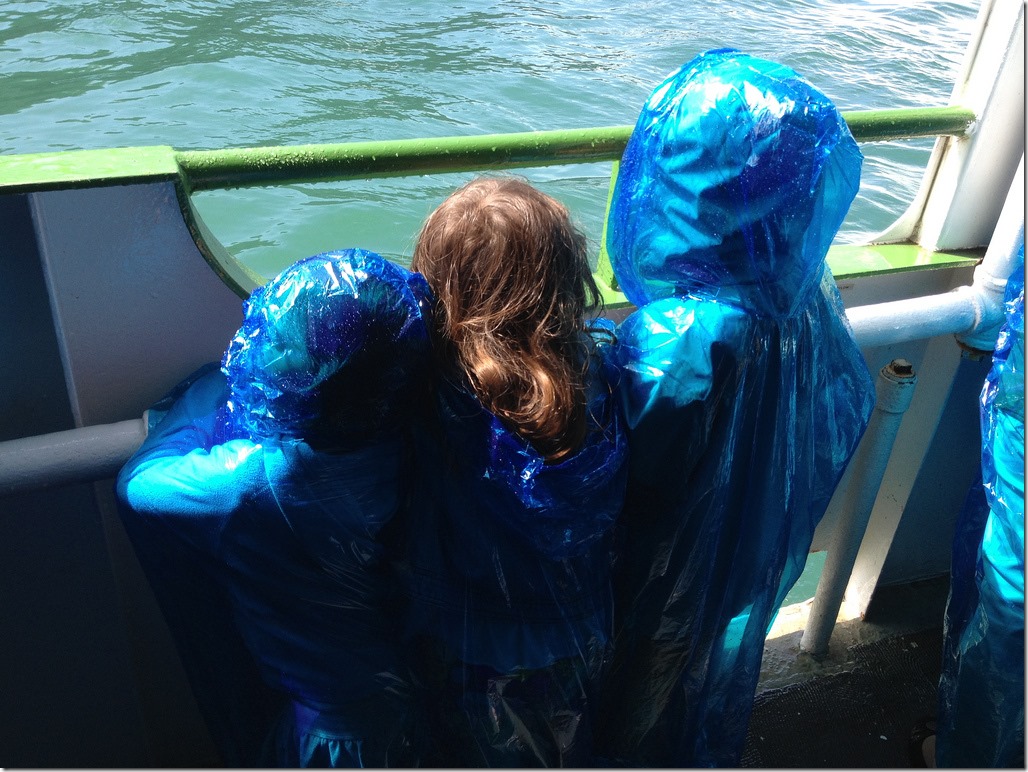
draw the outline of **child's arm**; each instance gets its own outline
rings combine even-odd
[[[221,371],[212,371],[189,386],[122,469],[117,482],[117,493],[124,510],[136,516],[161,519],[176,533],[190,543],[207,551],[216,551],[225,522],[263,478],[261,446],[247,439],[235,439],[222,444],[215,443],[220,411],[224,408],[229,393]]]
[[[254,766],[271,718],[280,708],[281,698],[265,688],[237,627],[225,586],[225,566],[221,546],[223,533],[234,511],[264,475],[261,447],[243,438],[217,445],[219,421],[228,393],[224,376],[216,368],[158,402],[153,414],[168,409],[116,480],[120,514],[127,533],[171,631],[202,715],[226,767]]]
[[[704,405],[717,398],[737,366],[749,326],[746,314],[733,306],[708,299],[685,297],[664,299],[647,304],[634,312],[618,326],[615,360],[621,371],[620,393],[625,414],[633,439],[633,466],[636,476],[673,466],[680,475],[705,447]],[[659,485],[661,474],[654,482]]]

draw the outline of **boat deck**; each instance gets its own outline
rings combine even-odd
[[[751,768],[903,768],[912,766],[908,753],[909,735],[917,720],[935,714],[942,645],[942,619],[949,582],[945,577],[883,591],[869,610],[865,621],[853,620],[837,624],[828,655],[819,661],[799,649],[801,622],[810,603],[796,605],[778,621],[766,646],[760,683],[741,766]]]

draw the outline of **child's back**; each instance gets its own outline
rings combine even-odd
[[[397,584],[388,564],[410,477],[410,449],[406,431],[428,368],[427,288],[419,277],[368,253],[352,250],[313,257],[295,264],[249,298],[243,325],[226,353],[223,372],[213,368],[189,385],[118,476],[118,492],[125,524],[170,624],[199,703],[228,766],[405,766],[413,763],[409,680],[398,645]]]
[[[824,258],[859,184],[860,153],[841,115],[831,101],[786,66],[721,49],[698,56],[660,83],[645,105],[624,154],[612,201],[607,245],[619,284],[637,308],[618,328],[618,355],[631,449],[628,499],[621,522],[623,545],[616,579],[617,640],[604,702],[600,749],[611,762],[634,766],[731,766],[739,764],[766,633],[776,610],[803,567],[814,530],[865,427],[873,405],[873,386],[862,356],[848,330],[840,297]]]
[[[610,333],[587,334],[583,322],[589,276],[582,240],[570,227],[563,207],[517,180],[479,180],[460,191],[432,215],[420,240],[413,267],[424,272],[437,297],[437,355],[436,410],[417,431],[420,484],[409,526],[408,580],[411,603],[408,633],[425,684],[434,750],[430,764],[471,766],[586,766],[591,763],[594,692],[609,647],[612,615],[609,536],[623,499],[627,447],[613,393],[616,377],[603,356]]]

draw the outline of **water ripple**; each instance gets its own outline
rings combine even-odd
[[[847,110],[946,104],[977,12],[977,0],[758,0],[754,2],[641,0],[616,7],[587,0],[559,0],[544,5],[526,0],[379,0],[375,2],[264,0],[53,0],[0,3],[0,153],[18,153],[70,148],[166,144],[182,149],[369,140],[631,124],[652,87],[687,59],[708,48],[730,46],[791,65]],[[402,259],[425,212],[463,177],[449,175],[402,180],[210,193],[199,197],[200,207],[220,238],[243,259],[269,273],[314,247],[361,244]],[[843,240],[858,240],[888,224],[911,200],[932,142],[867,144],[863,185],[842,233]],[[607,194],[607,163],[530,172],[527,176],[566,200],[589,231],[595,248]]]

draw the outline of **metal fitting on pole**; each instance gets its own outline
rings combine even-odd
[[[841,607],[860,545],[868,523],[903,416],[911,402],[916,382],[916,375],[911,363],[897,358],[881,369],[876,384],[876,405],[865,434],[849,465],[838,521],[830,536],[825,564],[822,571],[806,626],[800,644],[802,650],[818,656],[827,652],[829,640]]]

